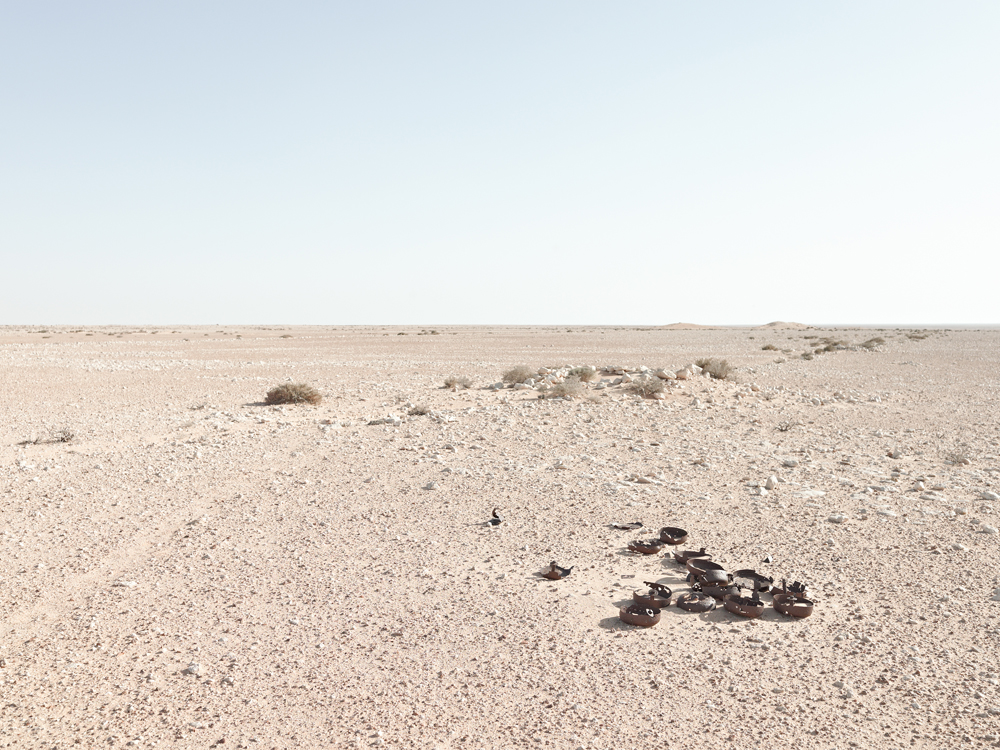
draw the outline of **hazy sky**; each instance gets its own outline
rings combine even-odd
[[[510,2],[60,2],[0,0],[0,323],[298,323],[305,324],[588,323],[764,323],[776,319],[815,323],[1000,323],[1000,2]]]

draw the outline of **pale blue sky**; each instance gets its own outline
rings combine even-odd
[[[4,276],[0,323],[598,324],[763,323],[777,319],[815,323],[1000,323],[1000,4],[993,2],[734,2],[274,3],[248,2],[0,2],[0,254]]]

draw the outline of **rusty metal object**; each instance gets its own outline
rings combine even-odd
[[[648,582],[644,582],[650,589],[648,593],[644,594],[637,591],[633,593],[633,601],[641,606],[662,609],[669,606],[672,598],[672,592],[670,588],[660,584]]]
[[[675,527],[662,527],[659,532],[659,536],[660,540],[669,545],[678,545],[684,543],[688,538],[688,531]]]
[[[622,607],[619,611],[619,618],[625,623],[641,627],[650,627],[656,624],[660,621],[661,613],[660,609],[648,607],[637,604],[634,604],[628,607]]]
[[[714,610],[716,606],[716,600],[705,593],[692,591],[679,595],[676,600],[676,605],[683,610],[692,612],[703,613]]]
[[[722,565],[714,562],[706,557],[690,558],[685,564],[688,571],[696,577],[702,577],[709,571],[726,572]]]
[[[767,593],[773,588],[774,579],[757,572],[752,569],[743,569],[733,572],[733,580],[748,588],[755,588],[760,592]]]
[[[789,585],[787,583],[786,579],[781,579],[781,586],[780,590],[776,585],[772,589],[772,594],[789,594],[801,598],[806,598],[806,584],[796,581]]]
[[[740,590],[737,586],[729,584],[717,585],[707,585],[700,583],[694,583],[691,590],[706,594],[719,601],[724,600],[725,596],[731,594],[738,594]]]
[[[650,555],[659,553],[664,548],[665,544],[658,539],[651,539],[649,540],[635,540],[629,543],[627,548],[631,551],[643,554]]]
[[[546,569],[540,574],[544,577],[551,580],[559,580],[570,575],[573,568],[574,567],[566,568],[559,567],[555,561],[552,561],[547,569]]]
[[[788,593],[776,593],[773,598],[773,605],[776,611],[784,615],[797,618],[804,618],[811,615],[815,606],[813,601]]]
[[[726,609],[731,612],[738,615],[749,618],[758,618],[763,614],[764,608],[764,602],[759,598],[759,593],[755,590],[750,598],[739,594],[727,594],[723,599],[723,603]]]
[[[611,528],[622,531],[633,531],[643,527],[642,522],[635,522],[619,524],[611,524]]]
[[[711,559],[711,555],[707,554],[705,548],[701,548],[699,551],[689,550],[675,551],[673,554],[674,560],[681,565],[686,565],[687,561],[690,559],[696,558]]]

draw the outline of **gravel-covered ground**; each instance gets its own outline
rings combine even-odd
[[[0,748],[138,747],[729,748],[934,748],[1000,745],[1000,535],[1000,439],[997,400],[1000,332],[806,329],[452,328],[284,328],[276,326],[167,329],[0,329],[0,625]],[[720,610],[700,616],[670,606],[653,629],[626,627],[616,613],[647,580],[685,591],[682,569],[665,556],[628,553],[628,540],[653,536],[665,524],[689,530],[688,548],[704,547],[730,570],[747,567],[807,584],[817,611],[805,621],[784,618],[769,607],[757,622]],[[713,355],[735,365],[735,380],[668,381],[663,401],[636,398],[609,372],[574,400],[539,399],[536,390],[487,390],[511,365],[676,369]],[[288,380],[314,385],[325,397],[320,405],[265,406],[265,392]],[[538,576],[552,559],[574,571],[560,582]],[[470,376],[473,389],[441,388],[447,375]],[[809,360],[799,356],[832,341],[842,344]],[[611,523],[642,521],[641,532],[617,531]],[[495,529],[485,524],[495,507],[506,520]]]

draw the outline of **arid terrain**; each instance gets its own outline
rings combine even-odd
[[[0,551],[0,748],[178,747],[299,748],[940,748],[1000,746],[1000,405],[1000,330],[819,329],[789,324],[755,328],[319,328],[265,327],[145,328],[0,328]],[[652,629],[624,625],[617,613],[648,580],[685,592],[684,571],[665,554],[645,556],[627,551],[629,540],[654,537],[662,525],[688,529],[687,549],[705,548],[730,571],[745,567],[806,584],[816,612],[798,621],[767,608],[760,620],[666,608]],[[537,368],[597,367],[601,376],[569,399],[541,398],[537,386],[489,389],[516,364]],[[639,369],[675,371],[710,356],[732,365],[731,379],[663,379]],[[319,405],[265,406],[266,391],[288,381],[312,384],[324,397]],[[640,398],[628,389],[627,379],[663,382],[662,399]],[[574,570],[558,582],[538,576],[552,560]],[[445,389],[447,376],[467,376],[471,389]],[[612,529],[611,524],[642,521],[639,532]],[[485,524],[495,507],[506,520],[496,528]]]

